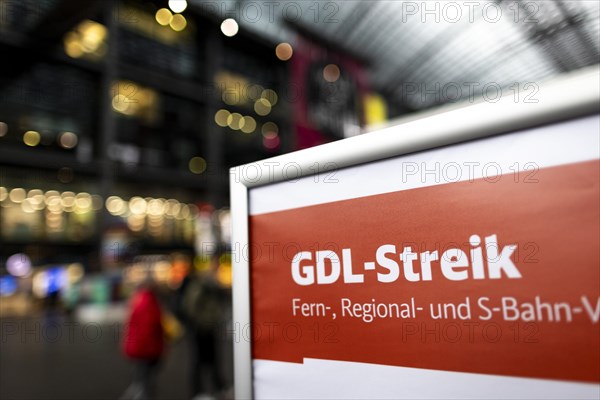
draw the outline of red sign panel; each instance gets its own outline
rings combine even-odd
[[[334,202],[250,217],[253,358],[301,363],[306,358],[348,361],[441,370],[593,382],[600,382],[600,195],[600,161],[592,161],[540,169],[530,177],[508,176],[445,184]]]

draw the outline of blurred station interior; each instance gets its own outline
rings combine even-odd
[[[78,346],[68,342],[66,331],[58,340],[27,331],[39,321],[73,321],[111,328],[125,318],[127,301],[136,285],[150,273],[161,286],[161,295],[168,299],[185,278],[187,262],[196,270],[206,269],[216,256],[218,281],[226,299],[231,286],[232,249],[229,204],[229,168],[262,159],[361,134],[404,117],[449,103],[464,103],[506,95],[535,98],[536,83],[600,62],[600,2],[592,1],[507,1],[451,2],[363,1],[282,1],[278,2],[179,0],[0,0],[0,315],[2,322],[0,398],[117,398],[126,386],[132,370],[119,353],[119,341],[107,336],[93,345],[83,340]],[[166,398],[185,398],[185,348],[175,349],[169,355],[158,393]],[[231,386],[231,330],[226,328],[219,355],[225,360],[221,373]],[[224,304],[222,316],[225,325],[231,320],[230,305]]]

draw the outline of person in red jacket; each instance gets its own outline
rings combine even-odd
[[[164,332],[161,320],[161,310],[154,286],[150,283],[144,283],[137,291],[130,302],[130,314],[126,325],[123,349],[125,355],[136,363],[136,373],[134,382],[127,390],[122,398],[147,399],[152,395],[152,384],[156,370],[164,350]]]

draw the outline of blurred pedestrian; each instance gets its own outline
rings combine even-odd
[[[138,289],[131,300],[129,317],[125,329],[125,338],[123,348],[125,355],[134,361],[136,366],[134,381],[120,399],[132,399],[139,400],[152,398],[154,393],[154,382],[157,368],[164,351],[164,331],[161,320],[161,308],[157,297],[155,284],[150,281],[146,281]]]
[[[220,367],[220,359],[217,339],[222,320],[224,307],[223,292],[216,275],[219,265],[218,256],[214,256],[211,260],[210,265],[206,267],[198,274],[190,273],[182,283],[179,294],[181,309],[178,313],[186,326],[187,335],[190,345],[190,390],[194,399],[214,399],[216,393],[221,393],[225,389]]]

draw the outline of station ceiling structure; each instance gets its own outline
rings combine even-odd
[[[269,1],[241,0],[170,0],[182,2],[217,20],[233,18],[245,32],[273,44],[288,42],[294,45],[299,33],[315,40],[325,47],[352,55],[366,65],[371,86],[401,107],[410,110],[421,110],[445,103],[481,96],[484,91],[492,98],[499,87],[523,98],[535,95],[536,83],[560,74],[600,63],[600,2],[596,0],[451,0],[429,1],[374,0],[370,1],[287,0]],[[19,44],[24,49],[23,57],[11,63],[13,69],[19,71],[39,54],[46,53],[53,41],[60,41],[66,31],[103,4],[102,0],[91,0],[84,5],[78,0],[42,0],[38,2],[0,0],[0,9],[18,14],[19,23],[11,28],[32,37],[45,39]],[[0,22],[0,29],[5,41],[20,41],[12,32],[3,30]],[[152,0],[158,4],[167,5],[168,0]]]
[[[192,0],[191,4],[221,18],[235,18],[241,27],[275,42],[294,42],[295,33],[300,31],[337,50],[341,49],[366,62],[372,87],[400,104],[416,111],[443,103],[480,96],[485,89],[492,98],[497,87],[515,92],[522,91],[521,96],[533,95],[536,82],[600,62],[600,3],[596,0],[570,1],[489,0],[467,1],[402,1],[388,0],[366,1],[296,1],[258,2],[250,0],[228,0],[216,2]]]

